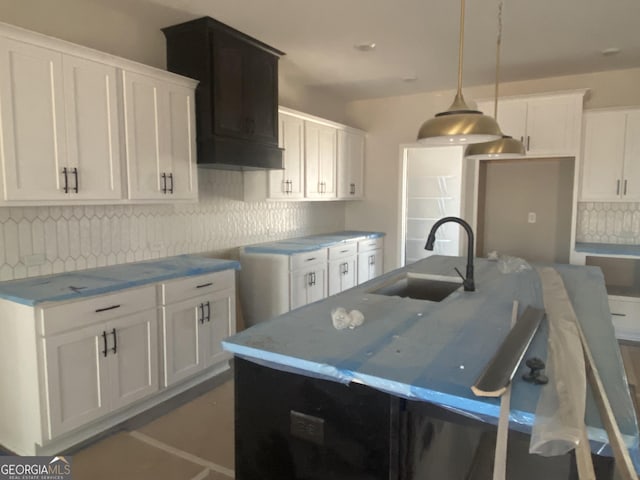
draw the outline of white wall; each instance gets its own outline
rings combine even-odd
[[[296,236],[344,229],[344,202],[305,203],[263,202],[246,203],[241,200],[243,190],[242,173],[199,169],[200,199],[198,204],[184,205],[12,208],[0,207],[0,280],[4,280],[186,253],[229,254],[229,250],[241,245]],[[159,28],[192,19],[179,11],[138,0],[0,0],[0,21],[83,45],[160,68],[165,68],[165,39]],[[295,79],[282,78],[280,84],[281,99],[286,106],[338,121],[344,119],[344,108],[341,102],[300,86]],[[44,255],[43,264],[27,266],[26,261],[34,255]]]
[[[346,208],[346,228],[379,230],[387,233],[385,244],[385,265],[388,270],[398,266],[399,237],[398,224],[400,172],[399,145],[414,142],[420,125],[434,114],[447,108],[453,99],[454,91],[446,91],[352,102],[347,105],[347,120],[349,124],[367,131],[365,191],[368,197],[365,201],[349,203]],[[529,94],[584,88],[591,89],[585,100],[585,109],[612,106],[640,105],[640,69],[626,70],[533,80],[501,84],[501,96]],[[464,94],[471,103],[475,99],[487,99],[492,97],[493,85],[465,89]]]

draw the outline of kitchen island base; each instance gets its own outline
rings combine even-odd
[[[490,479],[492,474],[497,427],[425,402],[407,400],[355,383],[346,384],[278,370],[236,357],[235,362],[236,480],[383,480],[421,480],[430,479],[467,480]],[[509,436],[507,459],[507,479],[578,480],[574,454],[556,457],[544,457],[528,454],[529,435],[511,429]],[[613,458],[592,455],[598,480],[613,480]]]

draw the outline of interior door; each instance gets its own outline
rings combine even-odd
[[[150,395],[158,390],[158,348],[157,311],[153,309],[111,321],[107,327],[109,358],[111,400],[112,410],[120,408]]]
[[[108,391],[109,381],[107,364],[109,352],[106,347],[106,327],[102,325],[92,326],[45,338],[43,341],[44,349],[47,390],[46,388],[49,438],[53,438],[102,416],[108,413],[110,409]]]

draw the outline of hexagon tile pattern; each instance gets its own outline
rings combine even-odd
[[[28,207],[0,207],[0,281],[124,263],[189,253],[207,254],[255,243],[345,229],[345,202],[243,202],[243,179],[242,172],[200,169],[199,174],[199,202],[190,204],[154,205],[116,205]]]
[[[576,241],[581,242],[609,243],[614,244],[640,244],[640,203],[616,203],[594,202],[580,202],[578,206],[578,216],[576,234]]]

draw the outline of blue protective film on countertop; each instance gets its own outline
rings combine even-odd
[[[384,237],[385,233],[379,232],[353,231],[343,231],[324,234],[319,234],[293,238],[276,241],[246,246],[242,249],[247,253],[293,255],[299,253],[304,253],[350,241],[378,238]]]
[[[626,244],[614,244],[598,243],[576,242],[575,247],[576,252],[591,253],[601,255],[624,255],[640,257],[640,245]]]
[[[466,258],[433,256],[355,288],[259,324],[225,340],[223,344],[228,351],[273,367],[342,382],[356,382],[408,399],[431,402],[485,422],[496,423],[499,416],[499,399],[475,396],[470,389],[509,332],[513,299],[519,301],[519,315],[528,305],[544,308],[539,277],[535,270],[506,274],[499,273],[495,262],[476,258],[476,293],[458,290],[439,303],[369,293],[406,271],[440,275],[455,275],[453,267],[464,268]],[[607,296],[601,271],[593,267],[558,265],[557,269],[563,279],[590,346],[621,431],[630,447],[634,462],[639,465],[637,424],[608,310]],[[510,427],[530,434],[541,387],[522,381],[520,376],[529,369],[522,363],[512,382]],[[591,394],[587,398],[586,421],[593,451],[607,454],[608,440]],[[360,310],[365,316],[365,324],[353,330],[335,330],[331,320],[331,310],[337,307]],[[545,318],[525,355],[525,359],[534,356],[546,359],[548,326]]]
[[[206,258],[196,255],[181,255],[156,260],[110,266],[86,270],[30,278],[5,282],[0,282],[0,298],[30,306],[49,301],[61,301],[97,295],[185,276],[192,276],[232,269],[239,270],[240,266],[238,261]]]

